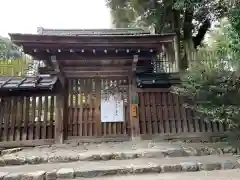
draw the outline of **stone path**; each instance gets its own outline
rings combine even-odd
[[[9,165],[36,164],[52,162],[58,163],[63,162],[86,161],[112,160],[117,159],[132,159],[145,157],[152,158],[178,157],[187,156],[194,156],[216,154],[222,154],[231,152],[235,154],[236,149],[225,146],[222,144],[194,144],[172,143],[160,143],[148,141],[144,141],[136,142],[128,141],[130,142],[113,143],[91,144],[69,144],[48,146],[44,146],[32,148],[17,148],[6,150],[2,150],[0,160],[0,166]]]
[[[200,144],[168,143],[148,141],[129,141],[127,142],[92,144],[87,143],[83,144],[69,144],[46,146],[42,146],[31,148],[16,148],[1,150],[0,163],[0,180],[23,180],[27,179],[48,180],[81,178],[112,177],[133,174],[133,175],[140,174],[152,173],[165,175],[173,172],[178,173],[176,172],[209,171],[223,169],[235,169],[240,167],[238,156],[229,155],[229,153],[233,154],[238,151],[222,143],[208,144]]]
[[[230,169],[239,168],[239,164],[237,158],[233,156],[218,156],[211,155],[207,156],[178,157],[172,158],[142,158],[131,160],[124,160],[94,161],[80,161],[68,163],[46,164],[30,165],[8,166],[0,167],[0,171],[4,177],[4,180],[9,180],[14,177],[23,177],[27,176],[46,177],[47,180],[49,179],[53,180],[58,178],[63,179],[70,179],[76,177],[80,177],[89,178],[105,176],[123,175],[130,174],[157,173],[187,172],[198,171],[209,171],[223,169]]]
[[[177,180],[181,179],[188,180],[239,180],[240,174],[240,170],[238,169],[234,170],[230,170],[206,171],[195,172],[181,173],[176,173],[156,174],[136,175],[123,176],[109,177],[104,177],[94,178],[91,180],[148,180],[146,179],[153,180]],[[81,180],[88,180],[86,179],[78,179]]]

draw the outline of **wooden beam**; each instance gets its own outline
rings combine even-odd
[[[108,72],[104,71],[100,72],[91,72],[88,71],[84,72],[69,72],[64,75],[68,78],[79,78],[79,77],[83,78],[87,78],[90,77],[88,78],[101,77],[125,77],[130,75],[131,73],[131,71],[119,72]]]
[[[132,70],[135,74],[137,68],[137,64],[139,57],[138,59],[138,55],[134,55],[132,65]]]
[[[118,71],[123,72],[130,71],[131,69],[131,67],[129,66],[84,66],[80,67],[74,66],[75,67],[71,66],[66,66],[68,67],[64,66],[62,70],[65,72],[73,72],[71,71],[78,72],[82,72],[91,71],[100,72],[104,71],[109,72],[114,72]]]
[[[56,74],[58,77],[63,87],[64,85],[64,74],[61,67],[59,63],[56,59],[56,56],[51,56],[50,59],[51,57],[51,62],[56,73]]]

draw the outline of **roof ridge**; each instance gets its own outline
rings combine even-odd
[[[118,28],[100,29],[49,29],[41,27],[39,27],[37,28],[37,32],[38,34],[47,35],[60,35],[58,34],[65,35],[73,35],[90,34],[88,35],[97,34],[101,34],[105,35],[110,34],[108,35],[121,34],[150,34],[150,31],[147,31],[141,28]]]

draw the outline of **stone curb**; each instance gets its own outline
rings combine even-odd
[[[54,163],[68,162],[83,161],[98,161],[117,160],[121,160],[141,158],[156,158],[175,157],[198,156],[210,155],[215,154],[226,154],[223,150],[215,148],[208,149],[206,148],[201,148],[197,149],[188,147],[184,147],[182,148],[173,148],[168,150],[150,149],[134,150],[126,152],[114,152],[116,153],[109,152],[94,154],[88,154],[84,153],[71,155],[65,156],[67,155],[59,156],[31,156],[29,155],[25,157],[21,156],[14,156],[14,154],[6,154],[5,156],[1,157],[0,158],[0,166],[18,165],[31,164]]]
[[[240,164],[236,161],[227,161],[221,162],[205,163],[197,162],[184,162],[177,164],[158,164],[136,165],[132,165],[120,167],[115,167],[111,166],[107,167],[99,167],[96,169],[88,169],[74,168],[76,169],[70,168],[66,168],[56,169],[49,172],[41,171],[32,172],[28,173],[14,173],[0,172],[0,180],[51,180],[62,179],[85,178],[90,178],[106,176],[123,175],[133,174],[156,173],[184,172],[205,171],[210,171],[224,169],[235,169],[240,168]]]

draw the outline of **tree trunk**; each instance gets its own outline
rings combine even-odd
[[[189,7],[189,8],[185,10],[184,18],[183,31],[183,40],[184,52],[185,56],[183,60],[187,63],[185,66],[185,67],[189,67],[189,66],[193,60],[193,52],[195,51],[193,42],[192,37],[192,31],[193,27],[192,23],[193,17],[193,11],[194,11],[193,7]]]
[[[180,62],[177,62],[178,70],[181,71],[185,70],[185,66],[183,62],[182,60],[181,62],[180,53],[181,49],[180,44],[181,35],[180,30],[181,29],[180,24],[180,11],[178,10],[173,10],[173,19],[174,31],[176,34],[175,49],[176,53],[174,54],[178,57],[174,57]]]

